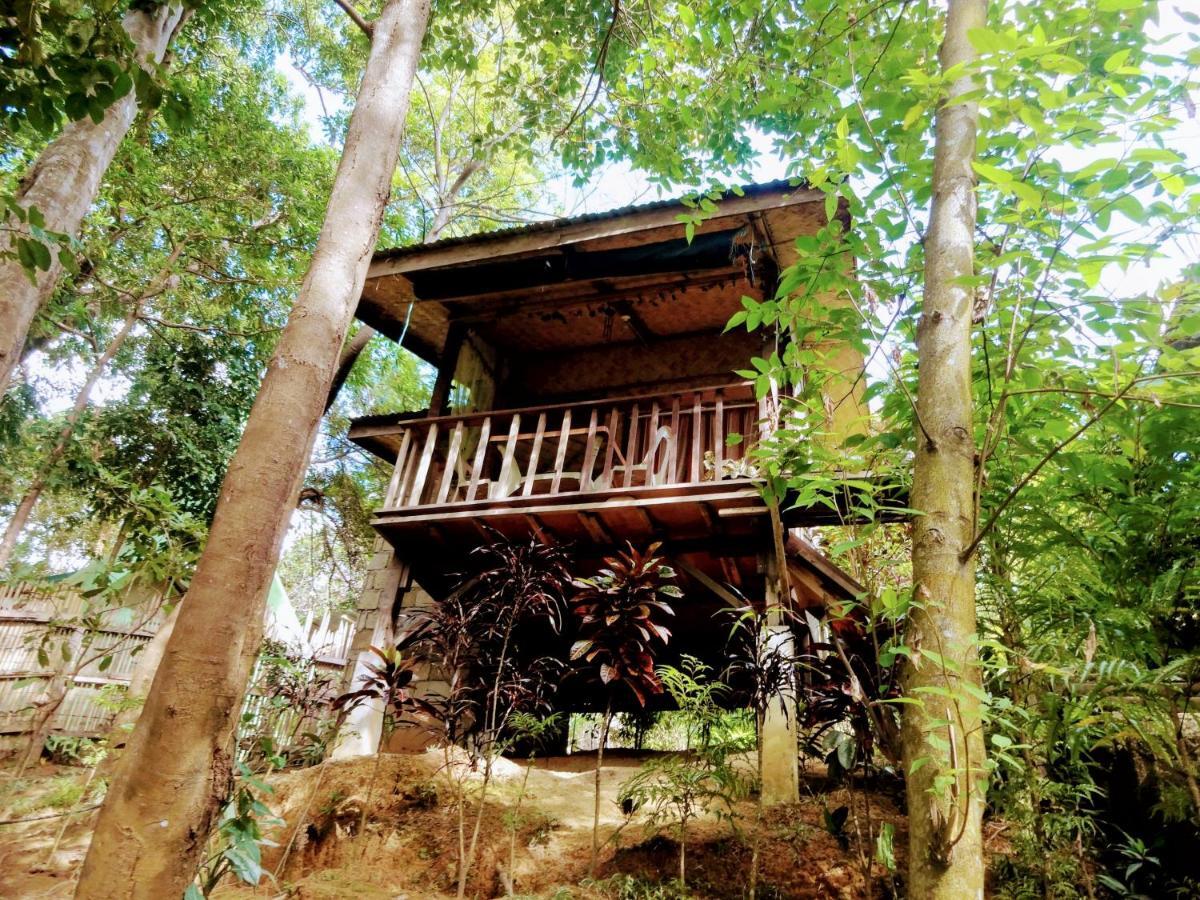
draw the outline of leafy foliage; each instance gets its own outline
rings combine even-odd
[[[580,637],[571,647],[571,659],[596,666],[595,677],[609,692],[624,688],[644,707],[649,696],[663,693],[663,686],[655,668],[653,648],[670,640],[670,630],[660,622],[663,616],[675,614],[666,598],[682,597],[681,589],[668,582],[675,577],[674,571],[655,555],[660,546],[654,543],[643,554],[629,545],[627,550],[604,560],[604,566],[595,577],[574,579],[577,592],[572,601]]]

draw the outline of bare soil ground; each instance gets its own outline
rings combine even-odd
[[[460,835],[456,799],[462,791],[477,797],[483,772],[471,769],[461,757],[432,751],[335,762],[272,776],[269,804],[282,821],[267,833],[277,846],[264,850],[264,867],[275,876],[256,889],[224,884],[214,896],[228,900],[253,897],[382,900],[453,897]],[[616,800],[621,784],[634,774],[643,759],[635,754],[608,753],[601,775],[601,836],[605,841],[595,878],[588,877],[592,835],[594,757],[588,754],[539,760],[534,764],[499,760],[487,793],[476,860],[466,896],[485,898],[515,895],[562,898],[672,898],[680,895],[670,883],[678,874],[678,838],[673,830],[652,831],[638,814],[626,818]],[[906,835],[893,787],[826,789],[822,770],[808,776],[801,804],[772,808],[758,824],[754,802],[742,803],[736,828],[714,820],[700,820],[688,827],[688,894],[700,898],[745,897],[756,835],[759,848],[758,896],[785,898],[889,897],[897,887],[877,863],[867,883],[852,817],[840,839],[826,829],[825,811],[853,805],[861,822],[864,816],[894,825],[896,853],[902,856]],[[93,811],[83,811],[69,820],[59,817],[0,827],[0,898],[68,898],[90,835]],[[63,772],[45,766],[19,787],[22,806],[36,806],[36,793],[62,785]],[[464,840],[469,842],[478,806],[472,799],[464,819]],[[61,828],[63,840],[50,853]],[[28,817],[60,811],[46,808]]]

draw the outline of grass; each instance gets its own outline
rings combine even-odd
[[[14,797],[7,810],[5,817],[12,819],[25,817],[43,810],[68,810],[79,804],[84,796],[84,779],[75,773],[56,777],[46,780],[23,779],[12,787]]]

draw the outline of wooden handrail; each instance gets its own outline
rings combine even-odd
[[[461,421],[468,423],[490,417],[500,417],[514,414],[529,415],[551,410],[566,409],[578,410],[611,405],[620,405],[666,398],[708,394],[717,392],[744,389],[752,396],[753,382],[742,381],[682,390],[645,393],[625,396],[540,405],[431,416],[422,411],[398,413],[394,422],[351,426],[352,433],[374,436],[399,433],[408,428],[429,423],[452,424]]]
[[[700,484],[707,481],[755,478],[747,453],[758,440],[762,412],[748,383],[743,382],[703,388],[561,404],[433,417],[373,428],[372,433],[401,435],[393,474],[384,503],[384,509],[445,507],[478,502],[502,503],[510,498],[591,494],[618,488],[631,489]],[[740,443],[726,448],[726,437],[737,432],[744,437]]]

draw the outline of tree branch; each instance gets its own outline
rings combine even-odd
[[[333,0],[367,36],[370,40],[373,36],[373,25],[364,18],[351,4],[348,0]]]

